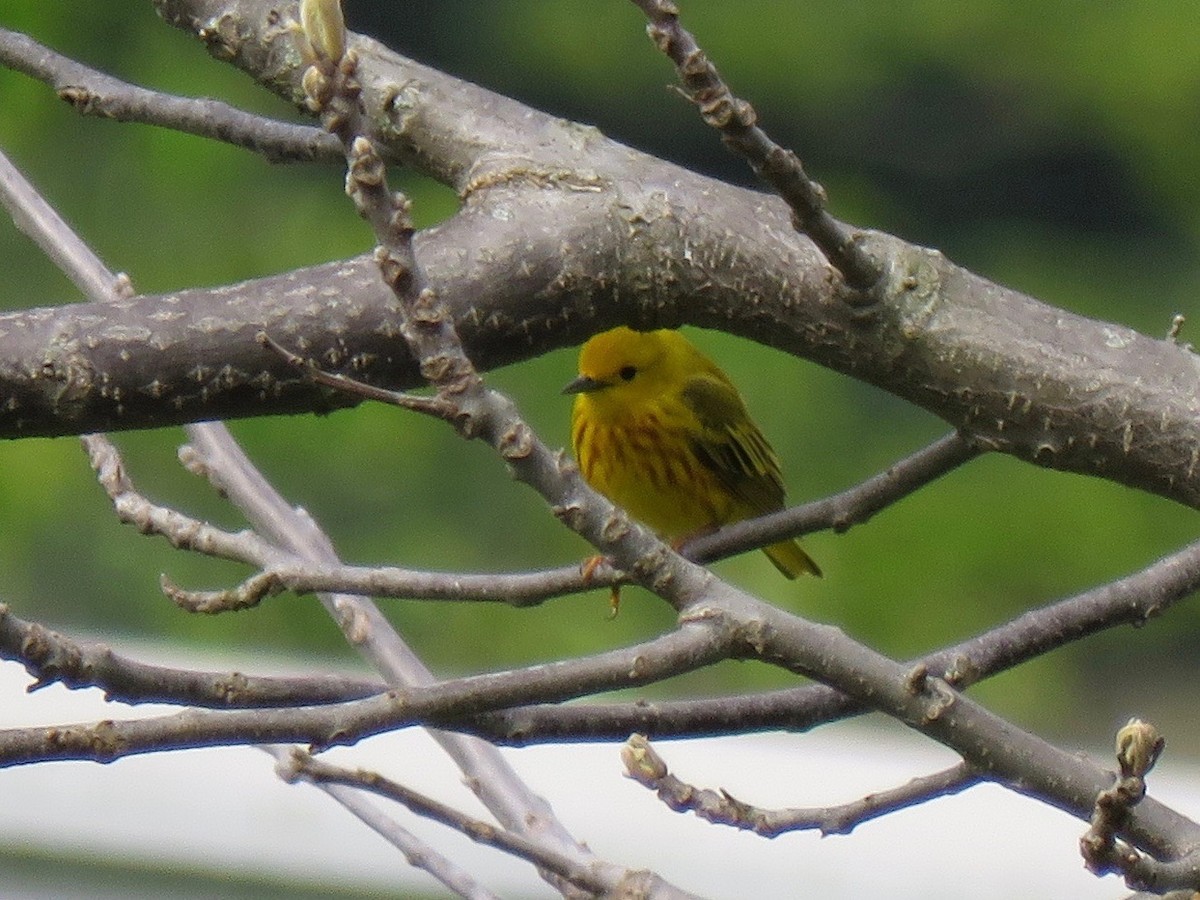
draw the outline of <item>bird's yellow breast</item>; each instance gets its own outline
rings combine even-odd
[[[732,502],[712,471],[701,463],[689,445],[685,430],[668,421],[663,414],[651,411],[615,424],[590,414],[588,396],[577,397],[573,421],[572,437],[576,456],[585,479],[596,489],[665,538],[679,539],[730,521]]]

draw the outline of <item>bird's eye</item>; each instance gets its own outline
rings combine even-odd
[[[624,366],[619,371],[619,376],[625,381],[631,381],[637,373],[636,367],[632,366]]]

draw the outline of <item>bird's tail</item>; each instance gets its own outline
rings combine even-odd
[[[764,547],[763,551],[775,566],[789,579],[793,579],[802,574],[808,574],[818,577],[822,575],[821,570],[796,541],[791,540]]]

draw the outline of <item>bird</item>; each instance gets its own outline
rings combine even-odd
[[[580,349],[577,377],[563,388],[563,393],[574,395],[571,434],[575,456],[583,478],[594,488],[677,548],[691,538],[731,523],[783,509],[785,493],[778,457],[750,416],[741,395],[725,373],[676,329],[638,331],[622,326],[592,336]],[[762,548],[773,564],[790,580],[801,574],[821,575],[821,570],[795,540],[787,540]]]

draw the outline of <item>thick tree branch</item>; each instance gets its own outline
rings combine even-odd
[[[644,326],[689,323],[744,335],[883,387],[940,415],[979,445],[1052,467],[1104,477],[1200,506],[1200,365],[1186,348],[1055,309],[974,276],[936,254],[875,233],[864,238],[866,248],[885,265],[878,303],[865,315],[842,300],[831,270],[810,242],[792,231],[786,206],[776,199],[707,180],[394,55],[373,43],[356,38],[374,139],[462,191],[466,204],[454,219],[418,237],[417,252],[431,285],[446,304],[472,358],[485,368],[536,355],[622,321]],[[386,296],[369,261],[360,258],[230,287],[59,309],[34,309],[0,316],[0,436],[61,434],[329,408],[344,401],[297,377],[252,340],[258,329],[330,367],[394,388],[419,383],[410,355],[396,342]],[[160,5],[173,22],[193,28],[266,85],[299,103],[300,63],[292,35],[265,20],[269,4],[254,0],[165,0]],[[238,32],[208,27],[230,13],[247,16]]]

